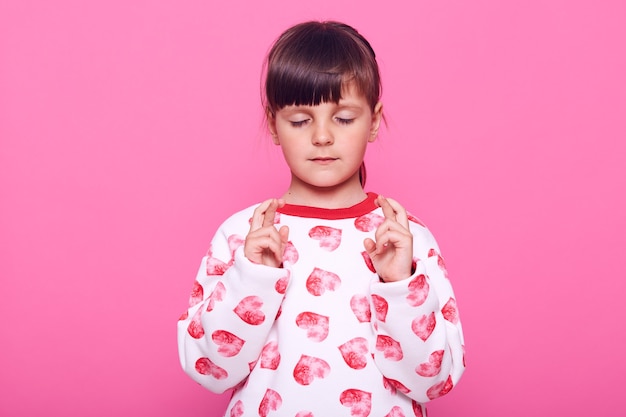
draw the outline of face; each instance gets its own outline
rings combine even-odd
[[[382,104],[378,103],[373,111],[364,96],[350,85],[342,93],[342,99],[337,103],[323,103],[313,106],[288,106],[278,110],[274,116],[269,118],[269,127],[275,144],[280,145],[286,161],[292,173],[291,188],[302,187],[310,189],[352,187],[360,187],[358,174],[368,144],[376,139],[382,113]]]

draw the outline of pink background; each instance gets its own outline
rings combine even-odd
[[[464,321],[469,369],[455,391],[430,405],[430,416],[625,416],[624,375],[626,208],[626,5],[624,1],[540,0],[509,2],[496,0],[375,2],[323,0],[314,2],[63,0],[1,0],[0,13],[0,415],[13,417],[49,415],[80,416],[219,416],[228,397],[211,394],[185,376],[178,363],[175,324],[185,305],[199,262],[217,225],[230,213],[268,197],[282,194],[289,176],[280,154],[263,132],[259,91],[261,62],[270,43],[285,27],[308,18],[346,20],[368,37],[379,55],[389,127],[367,154],[369,189],[397,199],[429,225],[445,253]]]

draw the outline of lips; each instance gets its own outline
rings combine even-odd
[[[339,158],[327,157],[316,157],[310,159],[311,161],[319,163],[330,163],[338,159]]]

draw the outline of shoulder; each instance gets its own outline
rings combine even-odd
[[[426,225],[425,223],[418,218],[410,214],[409,219],[409,224],[410,230],[413,236],[414,248],[416,256],[420,259],[425,259],[435,255],[440,255],[440,249],[438,243],[430,229]]]
[[[213,257],[226,261],[231,258],[236,248],[242,245],[250,229],[250,221],[253,211],[259,204],[255,204],[238,211],[226,218],[217,229],[214,234],[210,244],[208,254]]]
[[[262,203],[255,203],[232,214],[225,219],[221,224],[220,229],[233,230],[241,230],[242,228],[247,231],[250,227],[250,223],[254,210]]]
[[[398,202],[401,206],[405,209],[409,223],[409,228],[413,236],[414,245],[418,252],[420,257],[426,256],[433,251],[439,252],[439,247],[437,241],[425,222],[407,207]]]

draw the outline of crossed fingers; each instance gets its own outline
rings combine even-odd
[[[369,238],[364,240],[364,245],[379,276],[385,281],[395,281],[406,278],[411,275],[413,252],[413,237],[410,231],[408,216],[404,208],[394,200],[379,196],[376,201],[381,208],[385,219],[378,227],[375,232],[375,241]]]
[[[273,199],[269,199],[260,204],[254,211],[252,217],[249,231],[244,246],[244,254],[252,262],[274,267],[280,267],[285,246],[288,238],[288,229],[285,225],[278,230],[274,227],[275,221],[276,211],[285,204],[283,200]]]
[[[398,243],[410,236],[408,215],[405,209],[396,201],[390,198],[386,198],[379,195],[376,201],[381,208],[385,217],[385,221],[378,227],[375,235],[378,246],[387,247],[391,244]]]

